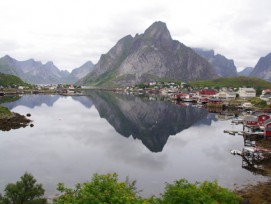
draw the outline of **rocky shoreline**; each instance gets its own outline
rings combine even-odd
[[[8,131],[12,129],[17,129],[19,128],[28,126],[31,121],[30,119],[26,118],[26,116],[21,115],[17,113],[13,113],[13,112],[9,115],[0,117],[0,130],[4,131]]]
[[[241,196],[244,200],[242,203],[245,204],[250,204],[267,203],[271,203],[270,191],[271,187],[271,180],[270,180],[266,182],[262,182],[255,185],[249,185],[244,187],[244,188],[236,190],[236,193]]]

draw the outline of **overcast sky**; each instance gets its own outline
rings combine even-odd
[[[80,66],[88,60],[97,63],[101,54],[107,53],[116,43],[119,39],[129,34],[133,36],[137,33],[143,33],[154,21],[162,21],[166,23],[173,39],[177,40],[190,47],[199,47],[212,50],[234,60],[238,69],[249,66],[254,66],[261,56],[265,56],[271,52],[271,0],[265,0],[150,0],[44,0],[0,0],[0,57],[7,54],[18,60],[26,60],[32,58],[41,62],[53,61],[58,68],[70,70]]]

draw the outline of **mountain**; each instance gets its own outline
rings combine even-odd
[[[271,53],[270,53],[264,57],[262,57],[260,58],[252,72],[250,74],[251,77],[256,77],[269,81],[271,81]]]
[[[208,111],[205,109],[190,107],[185,107],[162,101],[148,101],[131,95],[117,94],[110,92],[89,91],[87,94],[91,99],[101,118],[105,118],[114,128],[118,133],[125,137],[132,137],[141,140],[144,145],[152,152],[161,152],[169,137],[175,135],[183,130],[188,128],[197,122],[203,119],[208,115]]]
[[[91,61],[87,61],[87,62],[83,64],[83,65],[78,68],[73,69],[72,72],[68,75],[66,79],[65,78],[66,83],[74,83],[80,79],[84,77],[93,70],[94,66],[94,65]]]
[[[11,74],[19,77],[25,81],[32,84],[55,84],[64,82],[64,80],[63,79],[69,75],[69,71],[62,71],[60,70],[50,61],[45,64],[43,64],[39,61],[34,61],[36,60],[31,59],[24,61],[19,61],[7,55],[1,58],[0,59],[0,72],[8,74]]]
[[[194,48],[194,51],[198,54],[204,58],[213,66],[216,71],[217,74],[221,77],[232,77],[237,76],[237,70],[233,60],[229,59],[228,60],[225,56],[218,54],[214,55],[214,50],[206,50],[199,48]]]
[[[252,67],[246,67],[246,68],[239,72],[238,71],[238,76],[249,76],[251,72],[252,72],[254,68]]]
[[[146,82],[161,80],[180,80],[187,81],[203,79],[212,79],[218,76],[210,64],[191,49],[178,41],[172,39],[165,23],[161,22],[155,22],[142,34],[133,37],[130,35],[126,36],[118,41],[116,45],[105,54],[102,55],[99,61],[91,72],[85,77],[76,83],[80,85],[88,85],[109,87],[116,86],[126,86]]]

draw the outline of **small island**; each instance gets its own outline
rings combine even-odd
[[[22,115],[21,115],[17,113],[11,112],[8,108],[0,106],[0,130],[4,131],[8,131],[12,129],[17,129],[21,127],[26,127],[31,121],[31,120]]]

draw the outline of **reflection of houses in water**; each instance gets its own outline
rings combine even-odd
[[[267,175],[268,173],[266,164],[268,164],[271,158],[271,149],[265,148],[260,147],[256,145],[257,141],[251,140],[251,138],[247,137],[244,136],[244,146],[242,150],[243,151],[235,150],[231,150],[232,155],[238,155],[242,157],[242,168],[246,169],[256,174]]]
[[[236,117],[236,114],[233,112],[224,111],[220,112],[222,113],[216,114],[216,118],[219,120],[227,120],[232,119]]]

